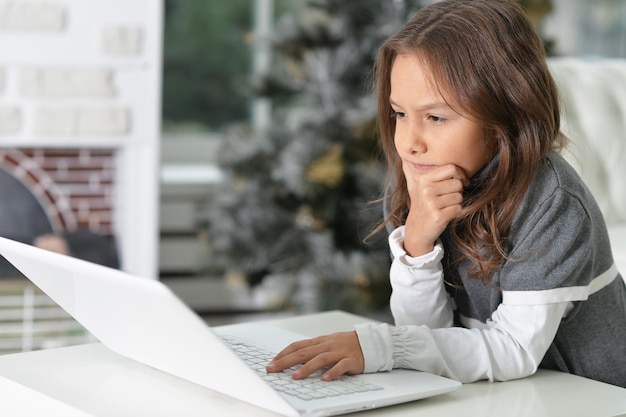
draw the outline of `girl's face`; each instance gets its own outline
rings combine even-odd
[[[458,166],[469,179],[489,161],[494,153],[494,145],[488,145],[491,141],[485,140],[483,130],[480,124],[458,113],[447,104],[442,94],[456,107],[453,96],[446,91],[439,91],[433,81],[429,68],[414,55],[402,54],[395,57],[390,76],[391,89],[390,102],[396,121],[394,137],[395,147],[404,165],[415,175],[420,175],[441,166],[451,164]]]

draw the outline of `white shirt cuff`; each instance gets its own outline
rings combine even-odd
[[[404,238],[405,226],[400,226],[391,233],[388,240],[390,249],[393,256],[396,260],[408,268],[418,268],[431,267],[439,263],[443,257],[443,247],[441,242],[437,241],[432,251],[423,255],[412,257],[408,255],[404,248]]]
[[[392,351],[393,351],[389,324],[362,323],[354,326],[356,331],[364,358],[364,373],[370,373],[382,371],[387,371],[393,369]]]

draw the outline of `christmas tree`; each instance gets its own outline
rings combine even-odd
[[[383,0],[329,0],[308,2],[305,13],[284,16],[278,24],[273,41],[274,64],[271,72],[254,86],[257,94],[271,98],[274,107],[271,127],[262,133],[254,132],[247,126],[233,128],[224,142],[221,158],[225,179],[209,209],[207,228],[211,250],[209,264],[228,273],[242,273],[251,285],[257,285],[272,274],[286,277],[286,304],[305,310],[335,308],[361,312],[386,305],[389,295],[388,273],[389,254],[385,236],[376,236],[365,243],[364,239],[382,216],[381,205],[371,203],[380,197],[385,171],[378,148],[375,127],[375,100],[370,87],[373,58],[379,44],[403,23],[417,2],[391,2]],[[311,297],[307,303],[301,299]]]
[[[271,98],[274,108],[271,128],[259,133],[245,126],[234,129],[226,139],[221,159],[226,178],[209,209],[207,229],[211,250],[209,264],[223,272],[242,274],[253,287],[271,276],[282,276],[285,295],[282,307],[292,307],[304,311],[338,308],[366,315],[387,306],[390,290],[388,281],[389,251],[384,232],[364,243],[363,239],[382,218],[382,206],[371,202],[380,199],[386,170],[378,148],[375,126],[376,102],[370,86],[374,56],[379,45],[402,25],[421,5],[419,1],[360,0],[318,0],[308,2],[304,13],[284,16],[278,25],[273,42],[274,65],[269,75],[255,83],[256,94]]]

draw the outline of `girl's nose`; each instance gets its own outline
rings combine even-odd
[[[411,154],[425,153],[427,148],[422,133],[418,127],[413,124],[407,129],[405,141],[406,141],[405,146],[407,152]]]

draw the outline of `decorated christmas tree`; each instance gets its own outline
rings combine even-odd
[[[372,202],[380,199],[385,175],[385,168],[378,147],[375,126],[376,103],[371,84],[373,59],[380,43],[403,24],[421,6],[418,1],[360,0],[319,0],[308,2],[304,13],[284,16],[277,26],[273,43],[274,65],[269,75],[255,83],[255,93],[271,99],[274,107],[271,127],[260,133],[246,126],[234,128],[226,139],[221,158],[225,179],[209,210],[207,228],[211,255],[208,263],[222,272],[241,274],[252,287],[261,284],[270,277],[280,276],[285,296],[279,303],[282,308],[292,307],[304,311],[338,308],[363,314],[386,308],[389,296],[388,272],[390,260],[385,233],[381,233],[364,243],[364,239],[382,218],[381,204]]]
[[[269,276],[282,276],[286,297],[283,307],[310,309],[340,308],[360,312],[385,306],[389,295],[388,273],[389,254],[385,235],[376,236],[364,242],[365,238],[382,216],[381,205],[372,202],[380,198],[385,172],[377,144],[375,125],[375,100],[370,87],[373,58],[378,45],[404,21],[416,3],[379,0],[329,0],[309,2],[304,13],[284,16],[278,23],[273,40],[273,67],[270,73],[254,85],[255,93],[273,100],[272,126],[264,132],[254,132],[247,126],[234,127],[226,139],[221,158],[225,179],[209,209],[207,229],[211,250],[209,264],[225,272],[242,274],[252,286],[262,283]]]

